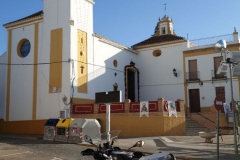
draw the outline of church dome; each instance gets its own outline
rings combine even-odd
[[[172,19],[166,15],[164,15],[164,16],[160,21],[160,22],[163,21],[172,21]]]

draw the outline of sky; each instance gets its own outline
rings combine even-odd
[[[150,37],[153,33],[159,18],[162,18],[165,14],[172,18],[174,25],[174,29],[177,35],[191,40],[230,34],[234,32],[234,26],[240,35],[240,0],[95,0],[94,11],[94,32],[99,34],[123,45],[129,47]],[[43,8],[43,0],[0,0],[0,55],[6,51],[7,47],[7,31],[2,25],[7,23],[24,17],[44,9]],[[165,5],[166,3],[166,11],[165,9]]]

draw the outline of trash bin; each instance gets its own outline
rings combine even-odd
[[[49,140],[53,141],[55,140],[56,130],[56,126],[59,120],[60,119],[49,118],[51,119],[48,119],[44,126],[44,133],[43,140]]]
[[[68,142],[71,143],[76,143],[84,141],[82,140],[84,135],[87,135],[91,137],[93,141],[96,140],[97,140],[97,136],[101,131],[101,127],[99,123],[96,119],[83,119],[77,118],[73,120],[74,121],[70,124],[69,131],[69,137]]]
[[[69,137],[69,127],[72,122],[75,119],[71,118],[61,118],[57,124],[56,126],[56,130],[55,141],[58,141],[67,142]]]

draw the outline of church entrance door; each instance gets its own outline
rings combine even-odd
[[[132,100],[131,101],[131,102],[135,102],[135,72],[130,69],[128,69],[127,72],[127,85],[128,83],[127,87],[128,95],[128,99]]]

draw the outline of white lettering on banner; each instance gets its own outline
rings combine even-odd
[[[216,101],[216,105],[222,105],[224,103],[221,101]]]

